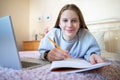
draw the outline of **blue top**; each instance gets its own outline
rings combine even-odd
[[[64,40],[62,34],[61,29],[57,28],[54,28],[46,34],[45,37],[41,40],[39,48],[39,51],[41,55],[41,58],[44,59],[44,53],[48,50],[50,50],[56,47],[50,42],[51,41],[47,38],[49,37],[53,39],[63,50],[68,50],[71,57],[78,58],[84,58],[89,61],[89,58],[92,53],[99,54],[100,54],[100,49],[96,40],[93,36],[88,30],[84,29],[80,29],[75,39],[74,39],[70,41],[68,41]]]

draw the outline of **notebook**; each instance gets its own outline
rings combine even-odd
[[[18,70],[23,69],[23,68],[24,67],[22,66],[27,67],[25,68],[24,69],[29,69],[45,65],[46,64],[47,64],[49,63],[41,60],[34,60],[36,59],[30,60],[25,60],[25,61],[23,60],[21,61],[17,47],[15,36],[13,27],[11,17],[9,16],[5,16],[1,18],[0,19],[0,66],[10,68],[16,69]],[[21,64],[23,63],[23,65]]]
[[[50,68],[50,71],[55,72],[70,73],[74,73],[78,72],[78,73],[91,70],[100,68],[106,66],[110,65],[111,63],[110,62],[106,62],[100,63],[92,64],[84,59],[82,58],[69,58],[64,60],[58,61],[53,61]]]

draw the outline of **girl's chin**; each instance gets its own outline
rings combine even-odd
[[[66,35],[69,37],[74,36],[73,33],[67,33]]]
[[[70,35],[75,33],[73,32],[68,32],[65,34],[69,34]]]

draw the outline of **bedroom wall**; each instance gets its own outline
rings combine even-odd
[[[96,21],[108,20],[115,19],[119,19],[120,17],[120,8],[119,6],[120,0],[91,0],[93,1],[89,0],[60,0],[62,1],[56,0],[49,0],[51,1],[45,0],[30,0],[30,40],[34,40],[34,36],[35,34],[44,33],[44,29],[47,27],[53,28],[52,27],[54,26],[56,18],[59,12],[63,5],[67,4],[68,3],[73,3],[77,5],[81,10],[82,11],[86,22],[88,23]],[[45,19],[48,16],[50,16],[50,21]],[[40,17],[40,21],[39,19]]]
[[[29,40],[34,40],[35,38],[34,39],[35,34],[40,34],[44,33],[44,29],[48,26],[50,30],[54,25],[56,20],[56,18],[59,12],[63,5],[67,4],[68,3],[74,3],[78,6],[80,7],[81,11],[82,11],[86,22],[89,24],[92,22],[106,20],[115,20],[120,19],[120,4],[119,6],[120,0],[85,0],[50,0],[51,1],[47,0],[0,0],[0,17],[1,17],[5,15],[9,15],[8,14],[12,16],[13,26],[14,24],[15,33],[19,50],[22,50],[22,41]],[[46,19],[47,16],[50,16],[50,20]]]
[[[22,41],[27,40],[29,40],[29,0],[0,0],[0,17],[4,16],[9,15],[12,17],[13,27],[14,25],[14,30],[17,42],[18,48],[20,50],[22,50]]]

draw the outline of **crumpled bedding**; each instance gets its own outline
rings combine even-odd
[[[107,60],[111,62],[111,64],[107,66],[97,69],[89,71],[78,73],[73,73],[69,74],[63,73],[55,73],[50,71],[49,69],[51,65],[52,64],[48,64],[44,66],[36,68],[29,70],[16,70],[8,68],[0,67],[0,80],[120,80],[120,62],[113,61],[111,60]],[[21,56],[24,57],[26,56]]]
[[[44,66],[29,70],[15,70],[6,68],[0,67],[0,80],[120,80],[120,64],[116,62],[112,61],[111,62],[112,64],[108,66],[103,67],[98,69],[93,70],[79,73],[73,73],[69,74],[61,73],[55,73],[50,71],[49,68],[51,64],[48,64]]]

